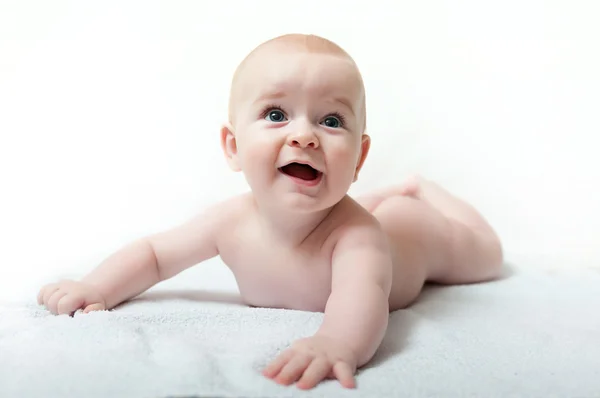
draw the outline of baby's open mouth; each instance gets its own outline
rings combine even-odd
[[[307,181],[313,181],[320,177],[322,173],[309,165],[294,162],[280,168],[279,167],[279,171],[287,175],[300,179]]]

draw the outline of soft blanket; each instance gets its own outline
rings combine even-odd
[[[511,275],[493,283],[448,287],[429,286],[418,301],[408,309],[391,313],[389,329],[379,352],[371,363],[359,371],[357,390],[344,390],[336,381],[328,381],[307,392],[291,387],[282,387],[263,377],[260,372],[265,364],[294,340],[315,332],[322,319],[323,314],[286,310],[249,308],[241,304],[235,292],[154,289],[114,310],[70,317],[51,315],[33,301],[5,303],[0,307],[0,397],[13,397],[304,397],[600,397],[600,273],[598,269],[562,270],[549,271],[538,268],[512,267]]]

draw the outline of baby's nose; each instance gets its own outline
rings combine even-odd
[[[295,147],[306,148],[316,148],[320,145],[316,136],[312,131],[313,130],[306,130],[302,131],[295,134],[290,135],[288,139],[288,145]]]

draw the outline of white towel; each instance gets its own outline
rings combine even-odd
[[[600,397],[600,272],[592,270],[550,272],[517,268],[511,276],[497,282],[466,286],[428,288],[412,307],[391,314],[388,332],[374,360],[357,374],[357,390],[344,390],[336,381],[328,381],[307,392],[291,387],[280,386],[262,376],[259,372],[275,355],[296,339],[314,333],[322,319],[323,314],[286,310],[250,308],[240,305],[237,296],[189,291],[152,291],[114,310],[74,316],[53,316],[33,302],[5,304],[0,308],[0,397],[208,397],[516,397]]]

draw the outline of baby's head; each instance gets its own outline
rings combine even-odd
[[[244,59],[235,72],[230,93],[229,122],[221,129],[221,143],[230,167],[234,170],[243,172],[257,200],[272,206],[292,207],[301,211],[316,211],[331,207],[345,196],[352,182],[356,180],[369,149],[370,139],[365,133],[366,117],[364,85],[359,70],[350,56],[336,44],[317,36],[293,34],[278,37],[261,44]]]

